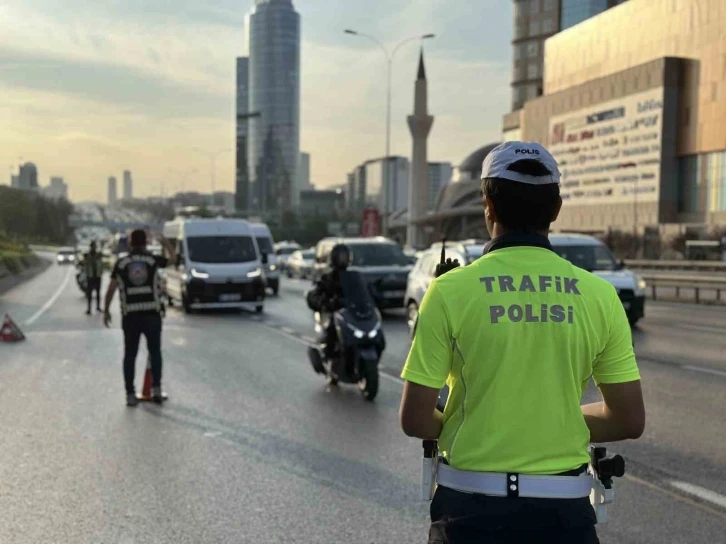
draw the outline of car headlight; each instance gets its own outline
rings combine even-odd
[[[194,278],[201,279],[205,279],[209,278],[209,273],[200,269],[192,268],[191,271],[191,276]]]
[[[253,278],[260,277],[262,272],[261,273],[261,269],[259,267],[247,273],[246,276],[249,278]]]
[[[271,271],[275,271],[277,268],[277,266],[273,264],[271,266],[270,264],[269,270]]]
[[[637,291],[639,293],[643,293],[646,291],[647,285],[646,281],[642,278],[638,276],[636,279]]]

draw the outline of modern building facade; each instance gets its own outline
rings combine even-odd
[[[36,191],[39,189],[38,180],[38,174],[37,167],[32,162],[27,162],[19,167],[19,172],[16,183],[14,187],[19,189]]]
[[[45,197],[56,200],[64,199],[68,201],[68,186],[62,177],[51,177],[49,185],[43,188],[42,193]]]
[[[300,192],[300,210],[301,214],[308,217],[313,216],[329,218],[337,217],[345,209],[345,193],[341,189],[324,191],[312,190],[305,190]]]
[[[410,164],[408,158],[397,156],[392,156],[387,159],[383,157],[369,160],[358,166],[348,176],[346,196],[346,206],[350,211],[359,212],[368,207],[375,207],[383,216],[407,207],[408,189],[410,174]]]
[[[108,187],[107,191],[108,195],[108,206],[115,206],[117,202],[117,181],[115,177],[108,177]]]
[[[301,192],[311,190],[310,171],[310,153],[300,152],[299,157],[297,171],[297,181],[293,197],[293,203],[296,208],[300,203],[300,198]]]
[[[249,85],[249,57],[237,57],[236,62],[236,120],[235,143],[235,206],[237,211],[245,211],[249,210],[250,190],[248,164],[248,146],[249,124],[252,118],[248,117]]]
[[[453,167],[451,163],[447,162],[428,162],[428,204],[427,211],[431,211],[435,209],[440,191],[451,181],[453,173]]]
[[[512,89],[512,111],[519,110],[527,100],[533,99],[543,94],[544,46],[546,40],[555,34],[579,23],[625,1],[626,0],[514,0],[514,23]]]
[[[597,233],[613,229],[636,232],[640,235],[670,235],[690,229],[707,229],[726,223],[726,95],[726,42],[721,38],[726,24],[726,11],[722,0],[632,0],[575,26],[548,40],[545,61],[544,95],[526,103],[522,111],[507,117],[505,130],[519,130],[523,139],[538,141],[549,146],[561,165],[564,206],[557,223],[557,228]],[[649,29],[643,33],[641,26],[647,19]]]
[[[294,9],[292,0],[256,0],[247,20],[249,47],[249,91],[248,110],[260,114],[249,123],[248,171],[252,190],[251,208],[264,213],[278,213],[291,209],[294,202],[294,193],[297,182],[297,165],[299,158],[300,108],[300,16]]]
[[[123,200],[133,200],[133,183],[131,173],[128,169],[123,172]]]

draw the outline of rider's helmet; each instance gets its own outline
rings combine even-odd
[[[350,263],[351,257],[349,248],[344,244],[337,244],[332,249],[329,258],[329,263],[332,269],[335,270],[342,271],[347,269]]]

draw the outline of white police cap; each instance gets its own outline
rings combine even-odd
[[[535,142],[508,141],[490,151],[483,162],[481,179],[490,178],[496,178],[505,179],[517,182],[535,185],[560,184],[560,174],[556,160],[543,146]],[[533,159],[542,163],[553,174],[544,176],[534,176],[522,174],[506,169],[512,164],[523,159]]]

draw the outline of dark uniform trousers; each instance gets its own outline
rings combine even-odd
[[[135,364],[141,336],[145,336],[151,364],[152,382],[153,387],[161,387],[162,371],[161,336],[162,330],[162,318],[160,313],[138,314],[131,313],[123,317],[122,326],[124,333],[125,348],[124,361],[124,375],[126,390],[128,394],[134,393]]]
[[[101,276],[97,277],[87,277],[87,287],[86,291],[87,305],[87,309],[90,313],[93,296],[94,290],[96,294],[96,308],[100,309],[101,307],[100,303],[101,281]]]
[[[439,486],[436,491],[431,506],[431,524],[428,544],[562,544],[600,544],[595,529],[596,517],[588,498],[568,499],[507,498],[465,493]]]

